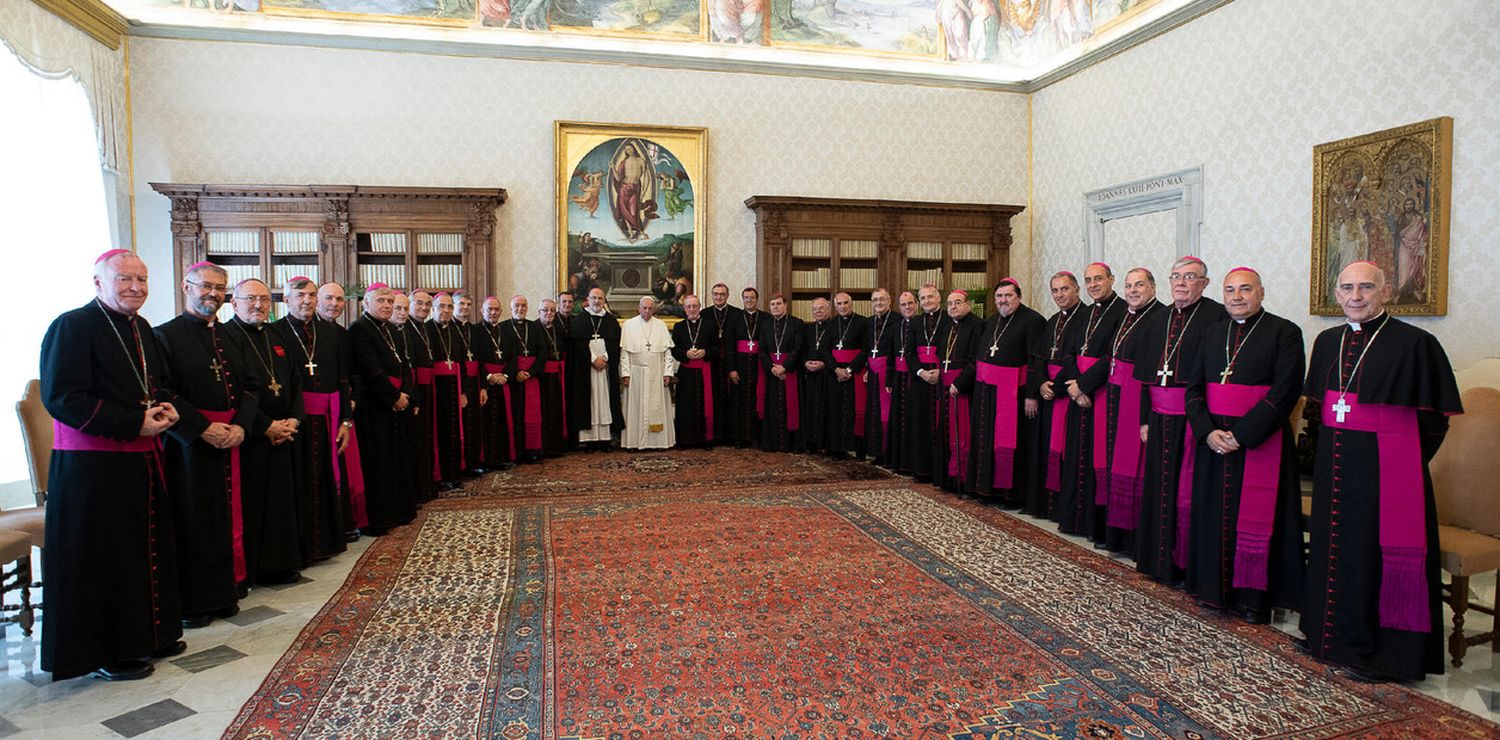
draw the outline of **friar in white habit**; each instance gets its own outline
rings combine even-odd
[[[669,329],[662,320],[654,318],[656,303],[652,297],[642,297],[638,305],[638,316],[625,322],[622,328],[620,374],[623,391],[622,401],[625,424],[622,447],[632,449],[673,447],[675,443],[674,414],[669,386],[675,381],[677,363],[670,351],[673,346]]]

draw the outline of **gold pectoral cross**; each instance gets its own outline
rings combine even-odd
[[[1229,378],[1233,373],[1232,367],[1226,367],[1220,374],[1220,384],[1227,384]]]
[[[283,386],[276,381],[273,377],[268,385],[267,383],[267,388],[273,392],[273,396],[279,397],[279,391]]]
[[[317,365],[310,357],[308,361],[304,366],[307,369],[309,376],[315,376]]]
[[[209,367],[214,371],[216,381],[222,381],[222,371],[224,368],[217,358],[215,358]]]

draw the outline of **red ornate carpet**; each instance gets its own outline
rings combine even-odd
[[[226,737],[826,737],[1362,737],[1495,736],[1498,728],[1477,717],[1400,687],[1354,684],[1295,652],[1281,633],[1214,616],[1129,569],[996,510],[909,483],[862,464],[744,451],[579,455],[481,479],[460,495],[426,505],[417,521],[373,543],[340,591],[300,635],[226,733]]]

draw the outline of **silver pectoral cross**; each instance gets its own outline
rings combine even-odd
[[[1220,384],[1227,384],[1229,378],[1233,373],[1232,367],[1226,367],[1220,374]]]
[[[748,349],[754,352],[756,343],[753,339],[748,342]]]
[[[1168,365],[1164,363],[1161,369],[1156,373],[1160,380],[1160,387],[1166,387],[1170,378],[1174,375],[1174,371],[1170,370]]]
[[[994,357],[994,356],[998,350],[998,346],[996,344],[992,344],[989,348],[989,353],[988,353],[990,357]]]
[[[304,366],[307,369],[309,376],[315,376],[316,372],[317,365],[310,357],[308,361]]]
[[[1348,413],[1354,408],[1347,404],[1343,396],[1340,396],[1335,404],[1331,406],[1331,410],[1336,413],[1336,422],[1343,423]]]
[[[836,343],[836,349],[841,350],[843,350],[844,346],[843,342],[841,339],[840,341]]]

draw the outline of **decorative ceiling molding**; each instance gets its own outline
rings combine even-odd
[[[106,46],[112,50],[119,50],[123,36],[127,33],[128,23],[124,16],[100,0],[33,0],[37,5],[47,10]]]

